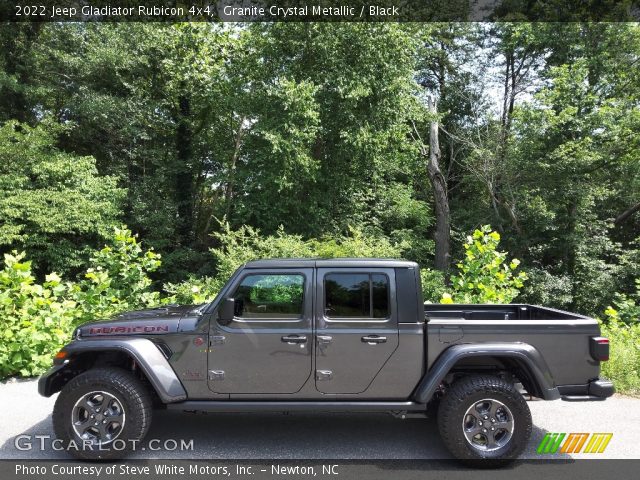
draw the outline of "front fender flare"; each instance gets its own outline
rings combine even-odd
[[[413,394],[413,399],[419,403],[426,403],[430,401],[438,387],[457,362],[463,359],[474,357],[485,357],[508,358],[513,359],[523,366],[536,384],[540,394],[545,400],[554,400],[560,398],[560,394],[545,360],[537,349],[529,344],[518,342],[508,343],[459,344],[449,347],[437,358],[432,367],[423,377]]]
[[[134,359],[149,381],[163,403],[171,403],[185,400],[188,396],[178,377],[163,354],[151,340],[143,338],[121,338],[119,339],[103,339],[74,341],[63,348],[70,358],[79,353],[92,352],[121,351]],[[52,380],[67,366],[63,364],[54,366],[39,379],[39,393],[44,396],[50,396],[58,390],[52,389]]]

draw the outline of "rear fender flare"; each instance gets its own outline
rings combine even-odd
[[[412,396],[417,403],[426,403],[430,401],[439,386],[458,361],[474,357],[488,357],[513,359],[525,369],[537,388],[540,396],[546,400],[560,399],[560,394],[556,386],[552,375],[544,359],[538,350],[529,344],[517,342],[509,343],[460,344],[449,347],[437,358],[432,367],[423,377]]]

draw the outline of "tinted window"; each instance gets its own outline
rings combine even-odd
[[[372,300],[373,318],[387,318],[389,315],[389,295],[388,276],[381,274],[374,274],[371,276],[372,280]]]
[[[304,276],[300,275],[274,274],[257,274],[246,276],[236,290],[233,297],[236,301],[236,316],[247,318],[257,318],[261,317],[274,318],[301,318],[303,311]]]
[[[324,279],[325,297],[325,313],[328,318],[343,318],[347,317],[360,318],[387,318],[389,314],[389,289],[387,276],[382,274],[333,273],[325,275]]]

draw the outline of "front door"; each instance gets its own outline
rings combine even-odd
[[[211,322],[210,345],[208,360],[209,386],[214,392],[233,394],[289,394],[299,391],[310,376],[312,367],[312,317],[313,269],[252,270],[248,269],[230,287],[227,297],[235,299],[235,316],[228,325],[221,325],[216,314]]]
[[[364,392],[371,383],[398,346],[398,332],[394,270],[389,268],[359,269],[322,268],[317,270],[316,289],[317,293],[316,322],[316,388],[321,392],[329,394],[355,394]]]

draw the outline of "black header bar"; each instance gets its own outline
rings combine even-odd
[[[467,22],[531,21],[548,22],[619,22],[640,20],[640,0],[338,0],[109,0],[3,0],[0,4],[0,22],[173,22],[276,22],[283,21],[306,22]]]

